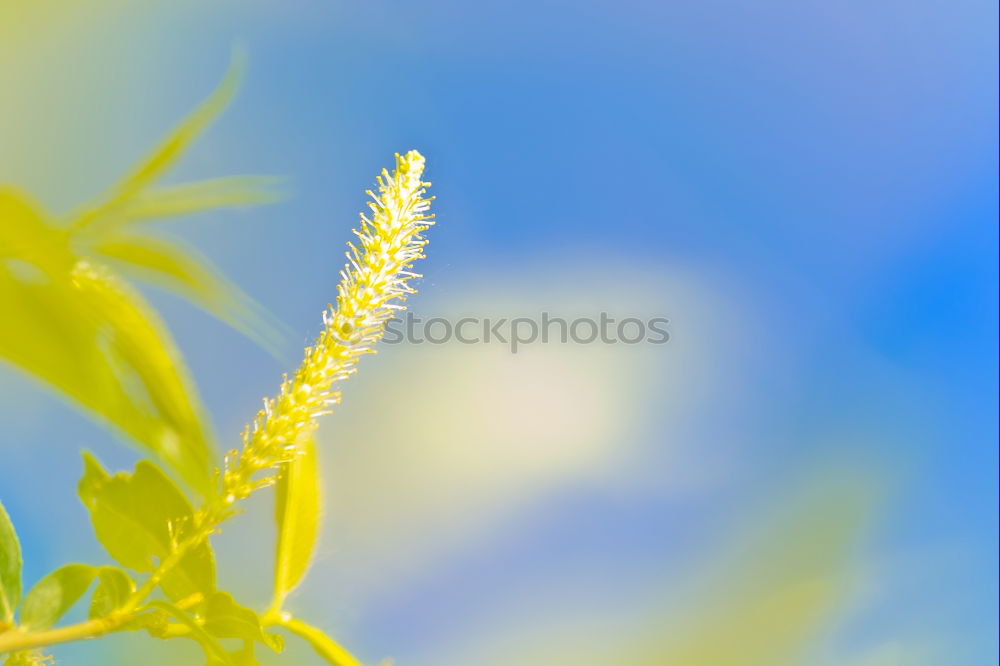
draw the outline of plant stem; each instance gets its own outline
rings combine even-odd
[[[209,536],[224,516],[213,503],[203,513],[203,519],[190,536],[179,543],[167,557],[163,559],[150,576],[127,600],[119,612],[128,614],[133,612],[141,605],[160,583],[165,575],[176,566],[177,566],[190,549],[196,547]]]
[[[129,611],[119,610],[105,617],[91,619],[74,625],[41,631],[25,631],[19,628],[14,628],[0,634],[0,654],[11,652],[39,648],[64,643],[95,638],[117,630],[137,615],[134,609]],[[180,601],[176,605],[180,608],[189,608],[200,602],[202,597],[199,593]]]
[[[97,637],[115,630],[133,615],[124,615],[120,618],[112,616],[90,620],[73,625],[44,631],[30,631],[26,632],[18,628],[11,629],[0,635],[0,654],[16,651],[38,648],[68,642],[93,638]]]
[[[27,631],[16,626],[0,633],[0,654],[43,647],[62,643],[95,638],[119,629],[136,615],[146,600],[169,572],[180,563],[184,556],[208,537],[218,525],[232,515],[232,499],[228,497],[219,497],[209,502],[199,513],[200,518],[189,536],[178,543],[168,556],[164,558],[149,577],[126,601],[120,609],[105,617],[91,619],[74,625],[41,631]],[[176,603],[177,608],[187,609],[204,599],[201,594],[195,594]]]
[[[323,658],[327,663],[336,666],[363,666],[360,662],[338,643],[320,630],[292,617],[286,613],[273,614],[269,612],[262,619],[262,625],[266,627],[281,627],[308,642],[317,654]]]

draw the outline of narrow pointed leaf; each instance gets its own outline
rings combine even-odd
[[[212,493],[214,467],[211,441],[199,405],[191,399],[195,394],[192,382],[183,369],[179,353],[165,332],[166,327],[138,293],[101,266],[83,265],[74,270],[73,281],[80,301],[90,308],[91,318],[98,320],[106,345],[104,350],[105,362],[109,364],[130,398],[140,408],[161,416],[160,432],[153,434],[153,441],[145,441],[159,458],[203,496]]]
[[[41,210],[19,192],[0,189],[0,303],[5,317],[0,332],[0,356],[31,376],[49,385],[102,421],[110,423],[168,465],[173,472],[203,494],[211,491],[213,462],[212,444],[195,391],[167,329],[140,295],[99,264],[79,259],[71,250],[68,235],[47,225]]]
[[[0,503],[0,632],[2,632],[2,626],[13,624],[14,612],[19,604],[21,595],[21,575],[22,563],[20,545],[15,529],[2,503]]]
[[[321,487],[315,442],[310,438],[302,445],[302,453],[293,461],[285,465],[276,487],[276,518],[278,534],[276,556],[273,607],[280,608],[284,600],[301,582],[310,567],[318,539],[322,506]]]
[[[147,324],[123,333],[125,339],[145,338],[146,350],[129,349],[127,361],[116,344],[121,338],[115,335],[115,329],[127,326],[126,318],[111,312],[118,320],[114,327],[91,302],[99,300],[68,282],[26,283],[14,278],[0,266],[0,299],[4,314],[4,324],[0,329],[0,355],[35,378],[51,386],[95,416],[116,426],[154,455],[176,461],[176,471],[186,479],[205,488],[209,464],[208,445],[196,412],[187,396],[177,391],[182,381],[172,363],[173,354],[152,333]],[[156,390],[162,394],[173,384],[174,390],[160,411],[145,396],[150,392],[143,384],[157,382],[161,377],[164,381]],[[102,310],[113,310],[105,297]],[[143,358],[160,359],[148,364]]]
[[[34,264],[42,273],[49,273],[64,270],[74,262],[74,256],[60,231],[54,228],[40,205],[24,192],[12,187],[0,185],[0,262],[14,258]]]
[[[182,248],[175,242],[144,236],[117,234],[95,246],[95,251],[104,257],[114,260],[123,269],[178,293],[246,335],[274,354],[287,337],[271,315],[255,302],[237,286],[229,281],[205,259],[189,248]]]
[[[171,186],[160,187],[135,195],[121,211],[121,216],[128,220],[139,220],[181,216],[221,208],[233,208],[275,203],[283,197],[276,187],[282,183],[282,179],[269,176],[251,176],[247,175],[219,178]]]
[[[169,134],[155,150],[101,200],[76,217],[72,225],[74,229],[82,229],[102,220],[119,218],[123,209],[138,195],[171,167],[200,133],[225,109],[238,87],[242,74],[243,65],[241,57],[235,57],[223,80],[213,93]]]
[[[97,569],[89,565],[71,564],[56,570],[39,581],[27,594],[20,612],[21,625],[28,630],[43,630],[51,628],[80,598],[87,590],[97,573]]]

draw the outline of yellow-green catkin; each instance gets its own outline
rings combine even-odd
[[[431,198],[424,197],[428,183],[421,181],[425,160],[416,150],[396,156],[396,167],[391,175],[384,168],[378,180],[378,194],[369,191],[371,216],[361,215],[361,226],[354,231],[358,244],[348,243],[348,263],[342,272],[336,302],[324,314],[324,329],[312,346],[306,349],[303,363],[291,378],[285,378],[276,397],[264,400],[264,407],[242,434],[243,450],[228,454],[223,475],[223,494],[228,502],[244,498],[256,489],[273,481],[273,476],[255,480],[253,475],[294,459],[301,442],[315,431],[316,420],[341,399],[335,385],[355,372],[359,356],[374,352],[373,347],[383,336],[386,324],[409,294],[415,293],[407,281],[421,276],[410,271],[413,262],[423,257],[422,250],[427,241],[420,234],[434,223],[429,210]]]

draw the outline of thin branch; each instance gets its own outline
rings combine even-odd
[[[25,631],[20,628],[14,628],[0,634],[0,654],[43,647],[81,640],[93,639],[120,629],[137,616],[140,611],[134,610],[129,612],[117,611],[105,617],[92,619],[73,625],[41,631]],[[176,607],[185,609],[192,607],[202,600],[202,595],[196,594],[177,602]]]

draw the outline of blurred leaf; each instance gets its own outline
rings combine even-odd
[[[179,216],[220,208],[240,207],[267,204],[279,201],[283,197],[276,188],[284,179],[266,176],[236,176],[163,187],[136,194],[121,212],[122,217],[131,220],[137,220]]]
[[[210,597],[206,602],[203,612],[205,630],[214,636],[221,638],[237,638],[261,643],[276,652],[281,652],[283,648],[283,642],[280,636],[264,632],[258,615],[253,611],[237,604],[228,593],[219,591]]]
[[[95,252],[121,265],[122,269],[136,274],[184,296],[206,311],[240,331],[275,355],[286,335],[273,317],[234,284],[230,282],[205,259],[189,248],[180,247],[176,242],[145,236],[118,234],[96,245]]]
[[[154,240],[110,236],[129,220],[185,214],[222,207],[267,203],[275,200],[274,179],[244,176],[152,189],[155,183],[230,101],[241,77],[242,60],[238,55],[218,88],[124,179],[61,226],[30,199],[16,190],[0,187],[0,311],[5,319],[0,335],[0,356],[57,390],[105,422],[110,423],[163,461],[170,470],[205,497],[214,490],[212,438],[194,389],[168,331],[144,298],[102,263],[106,257],[153,277],[262,344],[274,355],[287,337],[269,315],[204,261],[178,247]]]
[[[285,465],[276,486],[276,519],[278,532],[275,573],[273,610],[280,609],[287,595],[297,587],[309,569],[318,538],[322,505],[321,490],[315,443],[311,437],[302,445],[302,453],[293,461]]]
[[[127,573],[118,568],[105,566],[100,568],[98,575],[98,582],[93,594],[88,615],[91,618],[105,617],[123,606],[135,589],[134,581]]]
[[[360,662],[335,641],[320,630],[296,619],[282,619],[278,624],[293,634],[307,641],[318,655],[328,663],[334,666],[361,666]]]
[[[225,109],[238,87],[243,71],[243,57],[237,54],[223,80],[209,98],[183,120],[149,156],[97,203],[89,206],[74,218],[73,229],[85,228],[98,222],[115,221],[119,219],[124,208],[132,204],[138,195],[171,167],[200,133]]]
[[[141,297],[102,268],[76,258],[70,250],[65,234],[45,225],[34,205],[16,193],[0,190],[0,307],[5,323],[0,329],[0,355],[123,431],[167,463],[183,479],[204,494],[211,490],[212,450],[194,392],[166,329]]]
[[[153,182],[172,166],[187,147],[229,103],[242,77],[243,57],[237,52],[224,79],[208,99],[182,122],[176,130],[138,167],[97,204],[75,217],[70,225],[84,250],[138,269],[168,289],[174,290],[243,333],[275,355],[288,336],[268,313],[232,284],[228,283],[207,261],[188,250],[158,239],[122,236],[119,228],[130,221],[184,215],[218,208],[256,205],[272,203],[282,198],[275,188],[281,179],[261,176],[237,176],[149,189]]]
[[[78,488],[81,499],[89,511],[97,538],[112,557],[123,566],[141,573],[153,572],[157,563],[170,555],[177,540],[181,539],[194,518],[193,509],[181,492],[156,465],[148,461],[139,462],[131,475],[120,473],[110,477],[92,456],[84,454],[85,471]],[[209,543],[204,541],[185,555],[177,565],[161,580],[161,588],[168,597],[175,600],[199,593],[207,597],[215,590],[215,571],[214,556]]]
[[[0,503],[0,632],[4,631],[3,626],[12,624],[15,610],[19,604],[21,596],[21,573],[22,563],[20,545],[15,529],[2,503]]]
[[[40,580],[26,595],[20,613],[21,626],[30,630],[45,630],[51,628],[80,598],[86,591],[97,573],[97,569],[89,565],[71,564],[60,568]]]
[[[52,225],[39,205],[22,192],[10,187],[0,186],[0,259],[15,258],[35,265],[45,274],[68,271],[75,259],[64,236]]]
[[[139,408],[162,416],[174,428],[161,433],[153,451],[194,488],[205,496],[213,491],[213,457],[199,408],[189,397],[194,394],[192,383],[183,371],[179,353],[168,338],[160,335],[167,329],[140,295],[104,268],[79,263],[73,273],[73,281],[82,301],[99,321],[108,338],[103,354],[122,385]]]

